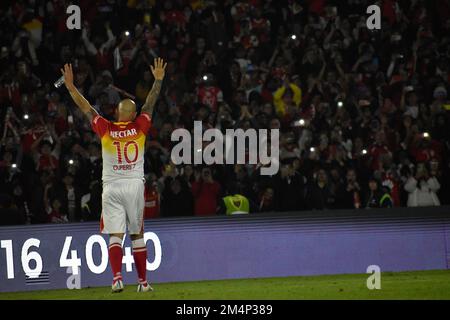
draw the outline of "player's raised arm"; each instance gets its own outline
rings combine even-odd
[[[154,66],[150,66],[152,72],[154,76],[155,80],[143,106],[141,111],[148,113],[151,117],[153,110],[161,89],[163,79],[165,75],[165,69],[168,63],[164,63],[163,59],[159,58],[154,58]]]
[[[91,105],[78,90],[75,86],[73,82],[73,73],[71,64],[65,64],[63,69],[61,71],[64,77],[64,83],[76,105],[79,107],[88,118],[90,120],[92,120],[93,115],[97,113]]]

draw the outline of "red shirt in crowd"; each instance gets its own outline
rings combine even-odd
[[[22,149],[25,154],[32,152],[31,148],[34,142],[39,139],[44,132],[44,128],[40,126],[37,126],[30,130],[22,136],[22,140],[21,141],[22,145]]]
[[[391,153],[386,145],[381,145],[375,144],[369,149],[369,154],[372,158],[371,168],[372,170],[376,170],[380,169],[380,157],[384,154],[386,154]]]
[[[385,0],[382,5],[382,16],[387,19],[390,25],[392,25],[397,21],[395,9],[395,2],[397,1],[389,0]]]
[[[209,106],[213,112],[216,112],[218,103],[222,101],[222,92],[219,87],[211,86],[201,86],[198,90],[197,97],[198,95],[198,101],[203,104]]]
[[[145,189],[145,200],[144,215],[144,219],[155,218],[159,217],[160,211],[158,192],[154,186],[149,186],[151,187],[146,186]]]
[[[59,161],[58,160],[55,156],[51,154],[47,155],[42,155],[44,154],[40,155],[38,159],[37,164],[36,170],[39,171],[50,169],[51,170],[57,169],[59,165]]]
[[[10,102],[11,104],[15,109],[20,107],[21,103],[21,95],[19,85],[17,82],[12,82],[14,83],[6,84],[0,86],[0,103],[3,103]]]
[[[220,189],[220,185],[215,181],[211,183],[205,182],[198,182],[196,181],[192,183],[192,192],[194,196],[195,203],[194,208],[194,214],[197,216],[206,216],[215,215],[217,206],[217,198],[219,195]]]
[[[429,145],[425,147],[417,147],[413,145],[410,149],[410,153],[414,158],[416,162],[427,162],[433,159],[435,159],[441,162],[442,156],[441,157],[442,151],[442,147],[439,142],[435,141],[436,140],[431,140]]]

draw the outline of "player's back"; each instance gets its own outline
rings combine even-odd
[[[150,116],[146,113],[141,113],[134,121],[122,122],[111,122],[100,116],[95,116],[92,121],[92,127],[101,140],[103,164],[103,177],[102,175],[103,184],[121,179],[142,179],[144,176],[144,156],[146,136],[151,124]]]

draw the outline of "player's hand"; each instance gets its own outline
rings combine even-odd
[[[64,82],[67,89],[69,89],[74,86],[73,80],[73,76],[72,65],[70,64],[65,64],[61,71],[64,77]]]
[[[167,63],[164,63],[163,59],[159,58],[155,58],[154,61],[154,66],[151,65],[150,67],[152,72],[155,79],[156,80],[163,80],[163,79],[165,75],[165,69],[167,65]]]

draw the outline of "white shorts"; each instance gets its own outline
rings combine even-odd
[[[103,185],[102,202],[102,214],[100,224],[101,233],[107,234],[120,233],[125,233],[127,225],[129,234],[140,234],[143,230],[143,217],[145,201],[144,198],[144,179],[122,179],[114,182],[109,182]]]

